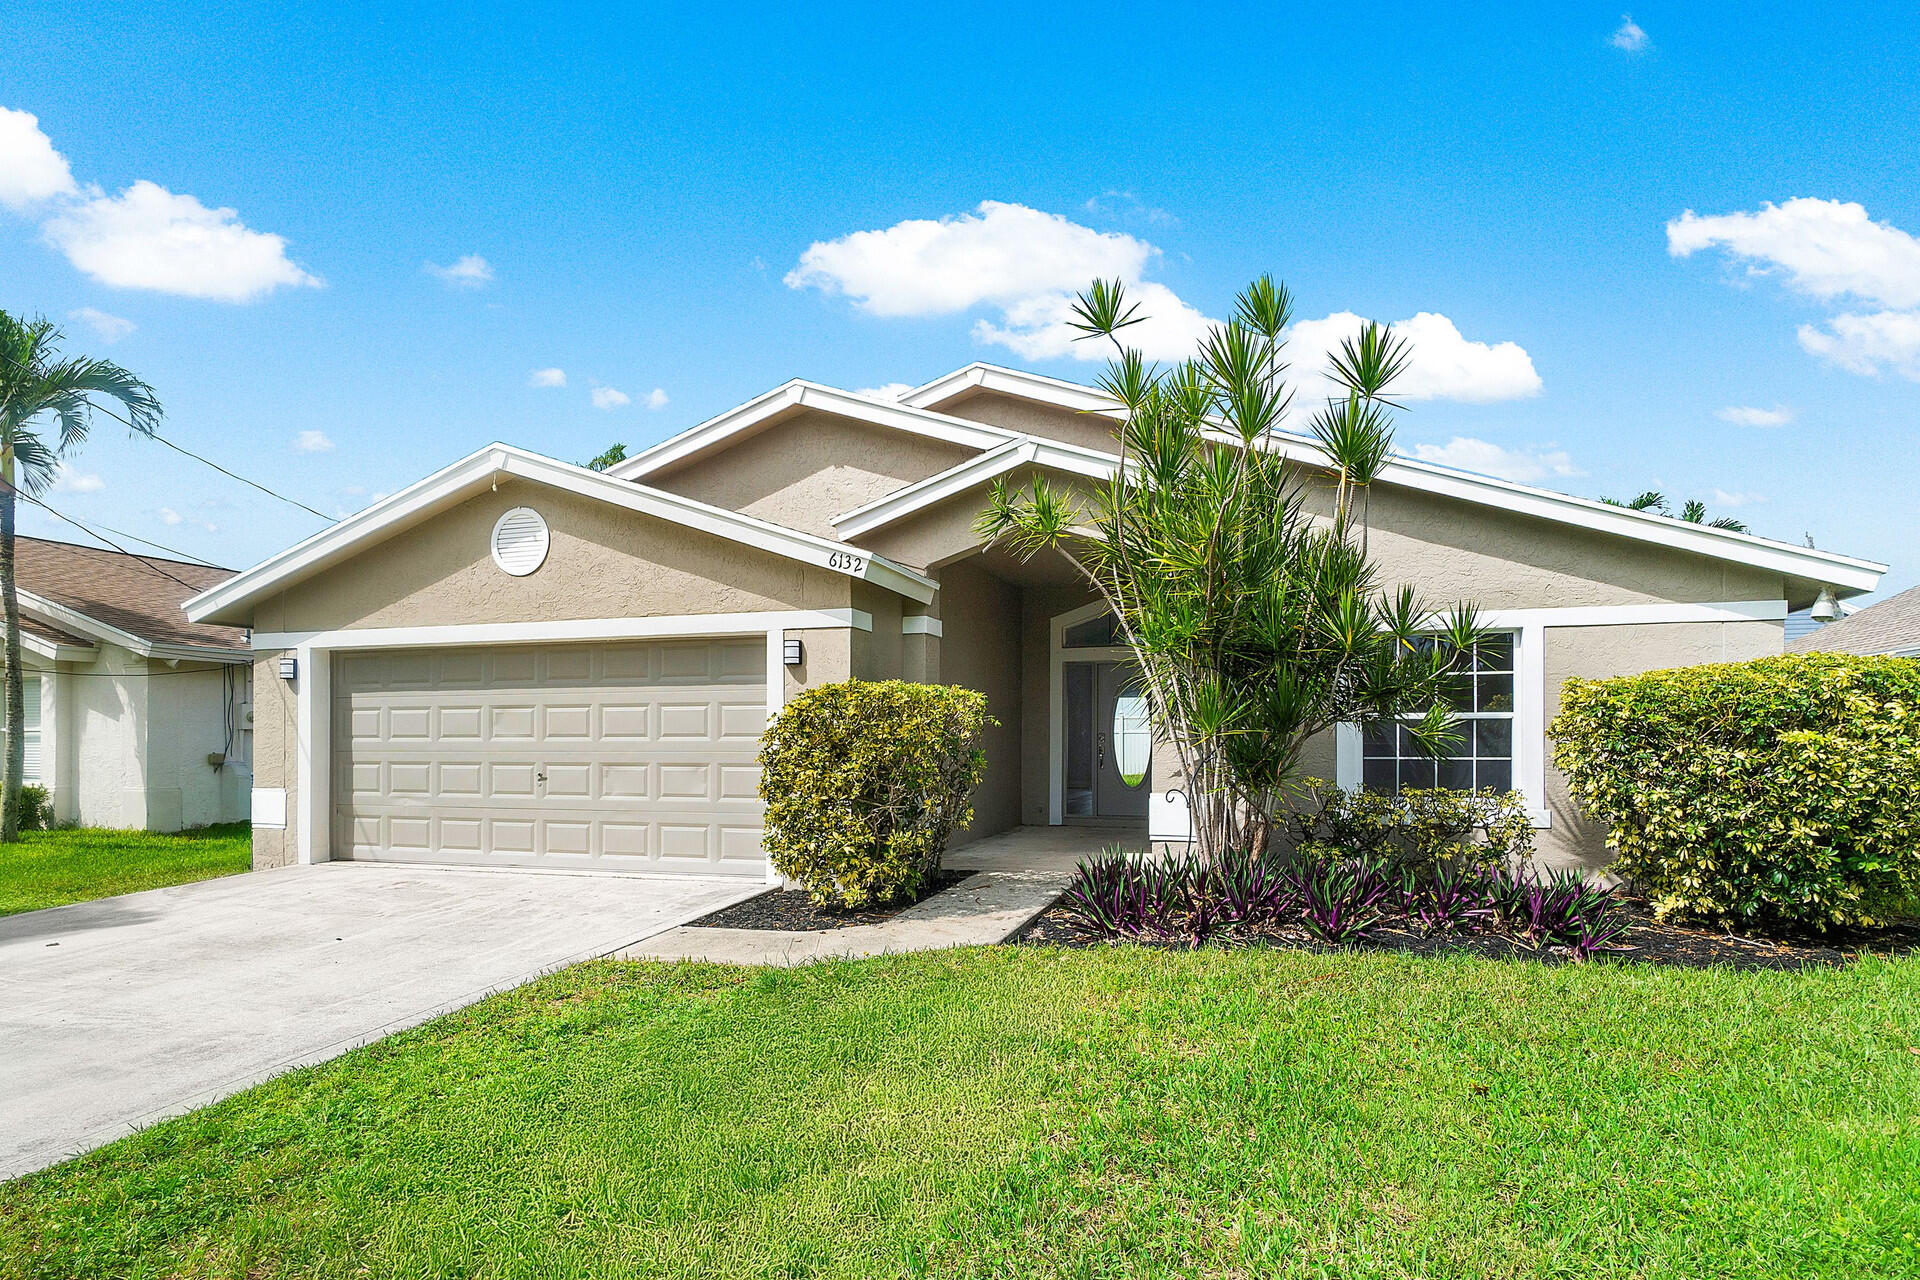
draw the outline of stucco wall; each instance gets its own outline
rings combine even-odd
[[[1545,630],[1545,717],[1548,725],[1558,713],[1564,684],[1571,678],[1600,679],[1697,664],[1742,661],[1784,652],[1784,623],[1774,621],[1549,628]],[[1545,762],[1545,799],[1551,818],[1551,830],[1540,832],[1537,844],[1542,857],[1552,865],[1578,865],[1598,869],[1611,859],[1604,827],[1584,817],[1568,796],[1565,777],[1553,764],[1550,739]]]
[[[1436,603],[1468,600],[1484,609],[1785,599],[1786,584],[1779,574],[1395,486],[1378,485],[1370,497],[1369,551],[1385,585],[1411,584]],[[1317,484],[1308,490],[1308,509],[1322,516],[1331,512],[1331,489]]]
[[[1119,451],[1116,436],[1117,425],[1112,419],[1040,404],[995,392],[974,390],[937,407],[937,412],[1010,430],[1110,453]]]
[[[252,621],[256,631],[285,631],[805,609],[845,608],[850,600],[849,578],[742,544],[531,482],[502,482],[498,491],[480,495],[260,603]],[[515,506],[529,506],[544,517],[550,529],[551,549],[541,568],[525,578],[505,574],[491,561],[490,531],[501,514]]]
[[[51,788],[57,819],[106,828],[167,831],[246,818],[249,787],[246,739],[236,735],[237,759],[217,771],[205,757],[221,750],[224,739],[225,669],[217,664],[153,662],[121,647],[102,641],[88,658],[42,666],[42,781]]]
[[[975,456],[976,450],[852,420],[818,410],[802,410],[720,450],[644,480],[646,484],[825,537],[835,537],[831,518]]]
[[[278,677],[279,651],[260,651],[253,668],[254,727],[253,748],[253,786],[262,789],[284,789],[287,799],[288,826],[281,828],[254,826],[252,854],[255,870],[290,865],[297,859],[291,816],[297,811],[298,773],[296,766],[296,695],[294,686]]]
[[[1001,832],[1022,822],[1022,757],[1023,729],[1027,718],[1037,716],[1045,727],[1046,707],[1044,691],[1036,702],[1029,697],[1023,680],[1020,588],[967,563],[960,563],[942,571],[940,598],[943,634],[939,642],[939,682],[976,690],[987,695],[989,713],[999,722],[985,733],[986,774],[974,797],[975,821],[956,843]]]

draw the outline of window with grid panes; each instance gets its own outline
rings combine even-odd
[[[1513,786],[1513,766],[1515,649],[1513,633],[1488,636],[1451,679],[1445,697],[1455,716],[1459,738],[1442,758],[1431,757],[1417,746],[1405,722],[1417,723],[1421,717],[1410,713],[1401,723],[1385,722],[1365,727],[1362,737],[1362,785],[1367,790],[1391,794],[1403,789],[1440,787],[1452,789],[1510,791]]]

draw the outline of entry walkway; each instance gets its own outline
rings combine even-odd
[[[977,870],[977,874],[879,924],[812,931],[791,931],[688,927],[672,928],[616,953],[621,959],[700,960],[731,964],[788,966],[828,959],[842,959],[1000,943],[1015,935],[1051,904],[1069,884],[1074,867],[1113,843],[1137,848],[1144,838],[1143,827],[1021,827],[956,849],[944,862],[950,870]]]

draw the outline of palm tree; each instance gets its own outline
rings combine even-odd
[[[151,387],[115,363],[84,357],[61,358],[57,351],[65,336],[44,317],[24,322],[0,310],[0,607],[4,613],[5,750],[4,787],[0,792],[0,843],[18,840],[18,804],[24,766],[24,690],[15,555],[17,498],[41,493],[52,483],[60,460],[78,448],[89,432],[96,397],[119,401],[126,422],[138,433],[152,435],[163,413]],[[42,433],[51,425],[58,432],[52,442]]]
[[[1688,523],[1706,524],[1711,527],[1743,534],[1750,532],[1749,526],[1734,517],[1720,517],[1708,521],[1706,504],[1696,499],[1686,501],[1676,518]],[[1665,495],[1657,491],[1646,491],[1629,500],[1620,500],[1603,496],[1599,501],[1615,506],[1672,517],[1674,514]]]

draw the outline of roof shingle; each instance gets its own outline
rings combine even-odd
[[[246,633],[239,627],[191,623],[181,608],[185,600],[233,576],[234,571],[152,556],[133,556],[109,550],[23,536],[16,539],[16,572],[19,589],[153,643],[207,648],[246,649]]]
[[[1793,641],[1786,647],[1793,652],[1838,651],[1865,654],[1903,653],[1920,649],[1920,586],[1871,605]]]

